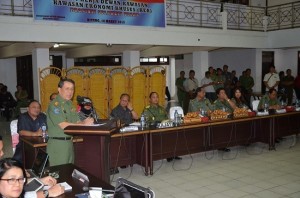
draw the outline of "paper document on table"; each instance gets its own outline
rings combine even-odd
[[[140,122],[134,122],[128,125],[132,126],[140,126]]]
[[[100,123],[98,124],[93,124],[89,126],[101,126],[107,124],[105,123]]]

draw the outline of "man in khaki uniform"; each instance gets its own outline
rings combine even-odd
[[[64,133],[64,128],[70,125],[89,125],[93,124],[94,120],[93,118],[88,118],[80,122],[76,109],[73,105],[71,100],[73,96],[75,84],[73,80],[69,79],[62,79],[58,85],[58,90],[59,94],[54,100],[50,102],[47,112],[47,121],[49,138],[47,146],[47,153],[49,154],[50,166],[65,164],[70,163],[74,163],[74,151],[72,139],[72,136],[68,135]]]
[[[158,104],[159,100],[159,98],[158,93],[154,92],[152,92],[149,97],[150,99],[150,105],[145,107],[143,111],[143,112],[145,116],[148,120],[150,124],[152,124],[156,122],[160,122],[164,120],[168,119],[168,117],[167,113],[163,107]]]

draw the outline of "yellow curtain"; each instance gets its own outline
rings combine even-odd
[[[138,114],[140,116],[144,108],[148,102],[148,88],[146,74],[147,76],[147,70],[143,67],[133,67],[131,71],[130,86],[130,90],[131,102],[135,110]]]

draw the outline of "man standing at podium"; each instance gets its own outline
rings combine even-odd
[[[94,123],[94,119],[89,117],[82,121],[80,121],[76,109],[73,105],[71,100],[73,96],[75,84],[73,80],[69,79],[61,79],[58,85],[58,94],[56,98],[49,104],[47,112],[47,121],[49,138],[47,146],[47,152],[49,155],[50,165],[52,166],[70,163],[74,163],[74,158],[73,137],[64,133],[64,128],[70,125],[90,125]]]

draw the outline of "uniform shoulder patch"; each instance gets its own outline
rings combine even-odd
[[[53,110],[54,114],[59,114],[60,113],[60,109],[58,108],[54,108]]]

